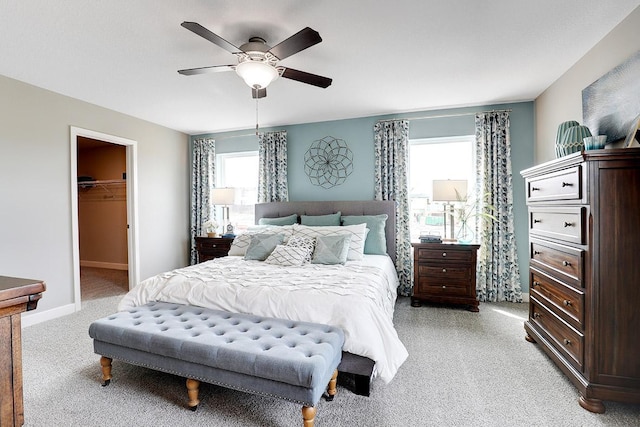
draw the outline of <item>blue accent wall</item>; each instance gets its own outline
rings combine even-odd
[[[380,119],[405,118],[410,120],[410,139],[470,135],[475,134],[475,121],[473,113],[481,111],[511,109],[510,113],[514,196],[514,217],[522,292],[528,292],[528,224],[524,181],[519,172],[533,165],[534,151],[534,102],[490,105],[442,110],[435,110],[325,122],[292,125],[260,129],[260,131],[287,130],[288,155],[289,198],[293,201],[322,200],[372,200],[374,188],[374,125]],[[312,142],[327,136],[332,136],[345,141],[353,154],[353,172],[343,184],[327,189],[312,185],[304,171],[304,155]],[[190,138],[211,137],[216,139],[216,153],[258,150],[258,140],[252,130],[196,135]],[[424,119],[427,116],[445,116]]]

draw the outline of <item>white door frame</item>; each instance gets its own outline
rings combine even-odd
[[[139,281],[139,265],[137,196],[137,141],[76,127],[70,125],[70,154],[71,166],[70,170],[71,186],[71,206],[73,267],[74,301],[76,311],[81,310],[80,268],[79,249],[78,208],[77,175],[77,137],[85,137],[115,144],[126,146],[126,194],[127,216],[128,267],[129,289],[133,288]]]

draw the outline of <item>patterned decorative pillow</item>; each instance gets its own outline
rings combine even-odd
[[[244,259],[247,260],[253,260],[264,261],[270,255],[277,245],[282,244],[284,236],[281,234],[256,234],[251,237],[251,241],[247,249]]]
[[[251,236],[258,234],[283,234],[285,243],[293,233],[293,225],[283,226],[273,226],[267,225],[265,226],[253,226],[248,229],[246,233],[240,234],[235,237],[230,248],[228,255],[233,256],[244,256],[251,241]]]
[[[306,226],[298,224],[293,225],[294,231],[294,236],[300,236],[310,238],[316,238],[323,236],[351,235],[347,260],[363,260],[364,247],[366,236],[366,223],[347,226]]]
[[[305,258],[307,255],[307,249],[288,245],[277,245],[265,261],[265,263],[284,266],[299,266],[305,263]]]
[[[307,253],[305,257],[305,262],[311,262],[311,257],[314,251],[315,247],[315,238],[312,238],[300,236],[294,236],[290,237],[286,245],[299,248],[303,248]]]
[[[343,264],[347,261],[347,255],[349,251],[349,244],[351,239],[351,235],[347,234],[331,236],[321,236],[316,239],[316,247],[311,262],[315,264],[324,264],[328,265]]]

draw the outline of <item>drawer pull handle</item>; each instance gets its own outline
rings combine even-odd
[[[541,253],[540,251],[534,250],[533,254],[536,255],[540,255]]]
[[[571,222],[564,222],[564,227],[569,227],[575,225]]]
[[[535,187],[531,187],[531,191],[533,192],[534,191],[540,191],[540,188]]]
[[[563,341],[564,341],[564,344],[568,346],[571,345],[571,341],[570,340],[565,338]]]
[[[564,300],[563,303],[565,306],[569,306],[571,305],[571,301],[569,300]]]
[[[218,246],[216,244],[212,244],[211,247],[214,248]]]
[[[442,254],[443,257],[446,257],[447,255],[446,251],[445,253],[444,251]]]
[[[562,182],[562,187],[573,186],[573,183],[566,182]]]
[[[532,286],[533,287],[539,286],[540,284],[540,282],[538,281],[533,281]]]
[[[446,287],[447,286],[443,285],[442,288],[445,289]]]
[[[536,319],[540,318],[541,316],[541,314],[536,312],[533,317]]]
[[[540,223],[543,221],[540,219],[533,219],[533,223],[535,224],[536,223]]]
[[[562,264],[562,265],[566,267],[567,266],[571,266],[571,263],[567,261],[563,261]]]
[[[443,268],[442,271],[444,273],[448,272],[447,271],[446,268]]]

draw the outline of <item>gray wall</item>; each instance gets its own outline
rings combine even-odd
[[[288,142],[288,171],[290,200],[295,201],[318,200],[372,200],[374,193],[374,137],[373,128],[377,120],[394,117],[414,119],[410,123],[410,139],[467,135],[475,134],[474,114],[465,114],[496,109],[513,109],[510,114],[511,122],[512,166],[514,189],[514,210],[517,246],[523,291],[528,291],[528,283],[527,216],[524,195],[524,182],[519,172],[533,165],[533,145],[534,123],[532,102],[443,110],[427,111],[389,116],[368,117],[364,118],[286,126],[277,128],[287,130]],[[354,155],[354,171],[344,184],[328,189],[312,185],[304,172],[304,155],[312,142],[326,136],[331,136],[345,140]],[[257,150],[257,137],[249,130],[207,135],[216,139],[216,153]],[[416,119],[425,116],[456,115],[463,114],[455,117],[445,117],[430,119]],[[276,129],[261,129],[263,131]]]
[[[38,306],[37,312],[68,307],[74,303],[72,260],[70,140],[70,125],[138,141],[138,161],[139,269],[142,278],[187,264],[189,232],[189,185],[188,136],[141,120],[0,76],[0,192],[2,207],[0,211],[0,275],[44,279],[48,288]]]
[[[535,143],[535,163],[541,163],[555,158],[554,146],[558,124],[573,119],[583,124],[582,109],[582,90],[625,60],[640,49],[640,7],[638,7],[559,79],[555,82],[535,100],[536,134]]]

